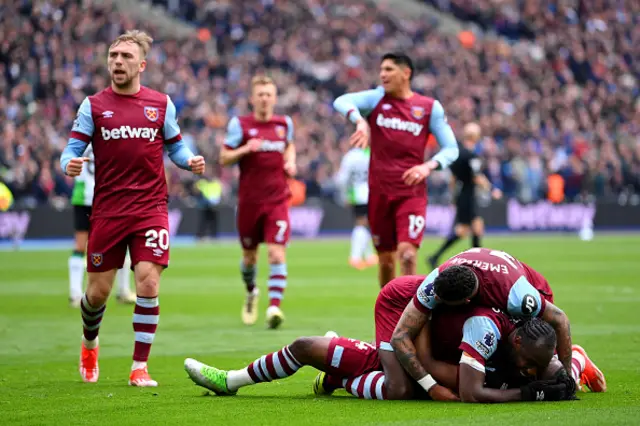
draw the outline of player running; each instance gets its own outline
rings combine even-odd
[[[269,305],[266,314],[268,328],[275,329],[285,320],[280,306],[287,283],[286,248],[290,235],[289,214],[289,204],[290,192],[286,178],[296,175],[296,154],[293,142],[294,129],[291,117],[274,115],[274,110],[277,100],[277,88],[269,77],[257,76],[252,79],[250,102],[253,108],[253,115],[234,117],[228,123],[225,145],[220,154],[220,163],[225,166],[239,163],[240,177],[236,218],[239,236],[243,251],[240,267],[247,294],[242,309],[242,320],[247,325],[254,325],[257,319],[258,297],[259,292],[255,282],[258,244],[266,241],[270,268],[268,283]]]
[[[402,275],[416,274],[416,253],[421,243],[424,231],[427,200],[425,181],[432,171],[448,167],[458,157],[458,147],[453,132],[446,119],[444,110],[439,101],[413,92],[410,84],[414,70],[411,59],[405,53],[389,53],[382,57],[380,69],[381,86],[376,89],[342,95],[334,101],[334,108],[357,126],[355,133],[350,138],[350,145],[365,148],[371,136],[371,157],[369,179],[369,200],[368,215],[373,241],[379,256],[379,283],[381,287],[394,278],[396,253],[400,259]],[[424,163],[424,153],[429,135],[434,135],[442,150],[430,160]]]
[[[71,202],[74,210],[75,248],[68,262],[69,272],[70,294],[69,300],[72,307],[80,308],[83,292],[83,284],[86,267],[86,250],[92,205],[94,196],[95,180],[95,158],[90,144],[83,155],[89,159],[79,175],[75,177]],[[130,262],[129,257],[125,257],[124,267],[117,272],[116,279],[118,287],[117,300],[122,303],[132,304],[136,302],[135,293],[130,290]]]
[[[505,252],[482,248],[474,248],[453,257],[429,274],[405,309],[399,322],[394,331],[391,344],[398,359],[410,376],[424,387],[430,386],[434,380],[421,363],[417,361],[413,339],[428,322],[431,311],[439,304],[459,306],[471,303],[478,306],[493,307],[501,310],[512,316],[523,318],[539,316],[553,327],[557,335],[557,350],[559,358],[567,372],[571,374],[572,362],[572,345],[569,320],[564,312],[553,304],[553,294],[549,285],[542,275],[529,266],[517,260]],[[592,390],[601,391],[607,387],[603,375]]]
[[[80,363],[80,373],[84,382],[97,382],[99,375],[98,357],[99,351],[98,333],[117,268],[122,269],[128,247],[134,271],[137,297],[133,318],[135,341],[129,384],[135,386],[158,386],[148,373],[147,362],[159,319],[158,295],[160,276],[169,263],[168,198],[163,159],[165,149],[176,165],[197,174],[203,173],[205,166],[204,158],[193,154],[181,140],[180,129],[177,123],[175,106],[167,95],[140,85],[140,76],[147,66],[145,58],[153,40],[144,32],[133,30],[118,37],[109,48],[107,63],[111,81],[110,87],[84,99],[72,128],[68,144],[61,156],[61,165],[66,174],[74,177],[80,175],[88,158],[82,156],[90,142],[95,156],[95,195],[88,239],[88,285],[81,302],[83,329]]]
[[[454,188],[452,192],[457,190],[456,201],[456,214],[453,232],[436,252],[426,260],[434,269],[438,264],[438,259],[446,250],[462,238],[466,238],[471,231],[472,237],[472,247],[481,247],[481,238],[484,232],[484,222],[482,217],[477,214],[476,205],[476,184],[488,191],[491,190],[491,194],[494,199],[502,198],[502,193],[500,189],[492,187],[491,183],[481,171],[481,161],[474,153],[475,147],[480,138],[481,134],[479,125],[475,123],[469,123],[464,127],[463,138],[459,151],[459,157],[450,167],[452,174],[451,184]],[[459,183],[458,189],[455,187]]]
[[[345,194],[347,202],[352,207],[355,218],[355,224],[351,236],[351,249],[349,261],[350,265],[358,270],[377,264],[377,256],[372,252],[371,243],[371,235],[369,231],[367,217],[369,190],[368,183],[368,177],[370,157],[370,148],[352,148],[343,158],[335,181]]]

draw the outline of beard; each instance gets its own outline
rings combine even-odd
[[[119,89],[127,89],[131,87],[134,79],[136,75],[131,76],[127,73],[122,74],[118,74],[112,73],[111,78],[112,83]]]

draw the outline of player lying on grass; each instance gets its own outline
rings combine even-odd
[[[428,391],[430,398],[437,400],[450,400],[451,393],[447,388],[458,389],[458,365],[462,354],[459,348],[463,339],[463,327],[470,316],[470,309],[485,309],[476,313],[479,317],[488,316],[487,321],[480,317],[480,324],[487,326],[496,320],[500,324],[506,326],[510,317],[503,313],[494,317],[495,309],[469,306],[465,309],[445,309],[441,306],[434,310],[435,319],[443,319],[436,323],[431,323],[432,331],[436,337],[431,339],[431,347],[436,356],[432,355],[420,340],[426,338],[421,335],[416,343],[420,360],[440,384],[433,382]],[[395,356],[389,343],[393,331],[402,314],[403,309],[412,298],[420,284],[425,280],[425,276],[404,276],[392,280],[379,293],[375,307],[376,342],[381,366],[384,373],[386,399],[412,399],[420,396],[419,387],[415,387],[415,381],[408,376]],[[583,376],[582,383],[588,383],[584,378],[588,377],[592,382],[601,373],[590,360],[582,348],[574,346],[572,375],[578,383]],[[317,381],[321,386],[330,388],[338,381],[320,372]],[[511,333],[503,332],[496,338],[486,337],[497,344],[502,337]],[[483,392],[482,388],[483,380],[470,383],[480,385],[480,389],[473,387],[476,391]],[[472,320],[468,326],[475,324],[478,320]],[[477,333],[484,331],[476,326]],[[480,348],[485,343],[479,342]],[[485,334],[494,330],[488,329]],[[502,382],[497,387],[502,387]]]
[[[535,380],[502,381],[493,377],[492,382],[503,388],[503,383],[518,389],[498,390],[485,387],[484,362],[496,353],[501,355],[495,363],[501,368],[493,368],[493,376],[518,377],[521,370],[535,374],[539,371],[546,371],[555,349],[555,333],[549,325],[537,319],[530,320],[517,329],[506,314],[485,308],[474,308],[463,311],[455,310],[436,317],[443,307],[435,312],[438,336],[465,336],[452,339],[440,349],[444,359],[451,361],[450,353],[456,353],[461,365],[460,372],[460,393],[466,402],[502,402],[528,400],[565,400],[574,394],[575,384],[572,379],[567,377],[558,361],[551,372],[562,371],[562,376],[545,381]],[[371,344],[353,339],[326,336],[322,337],[302,337],[277,352],[259,358],[244,369],[225,371],[201,363],[193,359],[185,359],[185,369],[195,383],[213,391],[219,395],[233,395],[241,387],[291,376],[303,366],[309,365],[328,374],[321,373],[314,383],[314,393],[319,394],[329,394],[342,387],[355,396],[367,399],[407,399],[424,397],[419,388],[401,395],[389,395],[386,388],[387,377],[382,371],[376,348]],[[442,381],[455,388],[458,381],[456,365],[430,360],[430,366],[439,365],[434,370]],[[443,400],[458,400],[453,393],[439,385],[434,385],[445,390],[436,394]],[[497,352],[499,342],[503,343],[501,352]],[[461,358],[458,347],[466,351]],[[517,371],[517,374],[507,374],[503,371]],[[518,369],[512,369],[507,365],[515,365]],[[428,393],[433,397],[431,388]]]
[[[311,366],[326,373],[314,382],[314,393],[319,394],[331,394],[335,389],[343,388],[353,395],[365,399],[388,399],[385,374],[380,369],[380,364],[375,347],[369,343],[342,337],[300,337],[279,351],[262,356],[243,369],[224,371],[192,359],[185,359],[185,369],[195,383],[212,391],[218,395],[235,395],[241,387],[267,382],[291,376],[304,366]],[[472,320],[470,326],[465,324],[463,343],[453,346],[456,351],[458,346],[466,348],[460,363],[460,392],[466,402],[490,402],[564,400],[575,392],[575,383],[565,375],[564,379],[512,381],[505,382],[511,386],[518,382],[518,388],[509,390],[489,389],[484,386],[484,371],[478,371],[480,365],[484,370],[484,364],[477,360],[480,352],[469,349],[479,332]],[[555,333],[549,325],[537,319],[531,319],[519,328],[512,326],[504,342],[506,350],[500,354],[507,354],[518,368],[536,372],[545,370],[553,356],[555,344]],[[491,346],[483,356],[490,357],[498,346],[499,337],[493,337],[491,342],[482,341]],[[508,330],[506,315],[502,314],[501,330]],[[448,374],[457,371],[455,365],[449,365]],[[503,376],[502,369],[508,369],[504,364],[495,369]],[[558,362],[554,371],[564,371]],[[424,398],[418,389],[414,398]],[[443,332],[451,327],[444,322]],[[493,379],[493,383],[503,384],[501,380]]]
[[[472,303],[477,306],[494,307],[512,316],[523,318],[539,317],[553,327],[557,336],[557,350],[559,358],[569,375],[572,369],[572,342],[568,317],[553,304],[553,294],[547,281],[540,273],[505,252],[483,248],[473,248],[451,258],[438,268],[431,272],[407,306],[393,334],[391,344],[398,359],[410,376],[424,387],[432,383],[432,378],[417,359],[413,339],[429,321],[429,317],[433,309],[439,305],[460,306]],[[600,385],[604,389],[605,385],[603,381]]]

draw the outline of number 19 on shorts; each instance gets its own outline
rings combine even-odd
[[[409,217],[409,234],[410,238],[415,239],[419,237],[424,232],[425,224],[425,216],[411,214]]]

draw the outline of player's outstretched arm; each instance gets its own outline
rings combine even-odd
[[[480,371],[465,363],[461,363],[459,371],[459,393],[462,402],[469,403],[500,403],[518,401],[522,401],[522,393],[521,389],[510,389],[504,390],[488,388],[484,386],[485,380],[485,371]],[[464,352],[463,357],[473,358]]]
[[[350,93],[344,94],[335,99],[333,103],[334,109],[355,124],[365,116],[368,116],[384,96],[384,91],[382,87],[377,87],[376,89]]]
[[[555,330],[557,338],[557,349],[558,357],[567,372],[571,375],[572,353],[572,340],[570,326],[570,322],[566,314],[561,309],[549,302],[546,302],[544,310],[542,314],[541,319],[550,324]]]
[[[453,131],[447,121],[444,109],[439,101],[435,101],[432,108],[430,120],[430,132],[433,134],[441,148],[439,152],[430,160],[436,162],[441,170],[448,167],[459,157],[459,148]]]

